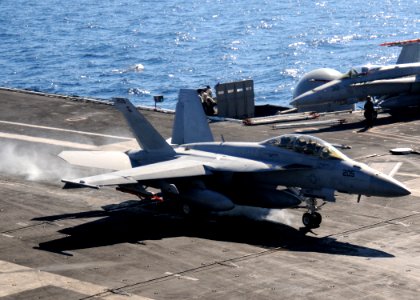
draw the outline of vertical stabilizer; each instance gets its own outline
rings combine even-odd
[[[188,89],[180,89],[179,95],[173,129],[172,136],[172,144],[181,144],[201,142],[210,142],[214,141],[213,136],[210,130],[207,119],[205,114],[199,97],[196,90]]]
[[[402,47],[402,49],[398,58],[397,63],[397,64],[416,63],[420,62],[420,39],[414,39],[412,40],[407,40],[403,41],[391,42],[381,44],[381,46],[398,46]]]
[[[397,61],[397,64],[411,63],[415,63],[420,62],[420,43],[414,43],[416,44],[411,44],[403,46],[403,47]]]
[[[137,141],[143,150],[149,152],[158,152],[162,154],[175,154],[175,152],[172,148],[159,133],[147,120],[136,108],[128,99],[122,98],[114,98],[114,105],[124,116],[129,126]]]

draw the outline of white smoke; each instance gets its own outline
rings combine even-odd
[[[47,153],[45,148],[41,146],[25,146],[10,142],[5,142],[0,145],[0,173],[10,175],[19,176],[31,181],[58,181],[62,178],[67,177],[76,177],[73,170],[52,153]]]
[[[295,220],[295,215],[293,215],[290,211],[283,209],[282,210],[278,209],[269,209],[268,215],[264,218],[268,221],[285,224],[289,226],[292,226],[292,224]]]
[[[260,221],[267,221],[284,224],[290,226],[295,222],[295,216],[291,212],[285,209],[271,209],[255,207],[237,205],[235,208],[229,211],[221,213],[221,215],[230,216],[242,216],[253,220]]]

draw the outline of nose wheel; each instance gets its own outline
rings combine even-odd
[[[307,204],[308,210],[308,212],[304,213],[302,217],[302,221],[305,227],[309,228],[310,229],[318,228],[322,222],[322,218],[321,214],[316,211],[320,209],[321,208],[317,206],[317,200],[314,198],[306,198],[305,200]]]
[[[308,212],[306,213],[304,213],[302,217],[302,221],[305,227],[306,227],[310,229],[318,228],[320,225],[322,221],[322,215],[317,212],[310,213]]]

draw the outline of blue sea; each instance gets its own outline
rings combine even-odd
[[[399,48],[378,46],[382,42],[419,38],[420,10],[419,0],[382,1],[360,0],[315,1],[311,0],[210,0],[179,1],[171,0],[112,0],[104,1],[74,0],[70,1],[48,0],[37,1],[11,0],[0,0],[0,86],[25,89],[58,94],[76,95],[101,99],[109,99],[113,97],[127,97],[137,104],[153,106],[153,95],[163,95],[165,100],[161,106],[167,108],[174,108],[179,88],[197,88],[201,86],[246,79],[254,79],[256,104],[288,105],[297,82],[306,72],[322,67],[330,67],[346,73],[353,66],[369,64],[393,64],[398,56]]]

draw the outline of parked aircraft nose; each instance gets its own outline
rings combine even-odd
[[[404,186],[404,185],[395,179],[389,176],[382,174],[378,174],[371,177],[370,183],[370,187],[371,191],[373,191],[372,195],[374,196],[391,197],[395,197],[406,196],[412,193]]]

